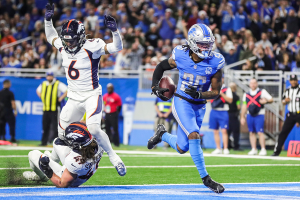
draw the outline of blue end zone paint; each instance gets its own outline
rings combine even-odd
[[[35,188],[10,188],[0,189],[0,199],[16,199],[20,200],[35,199],[62,199],[66,200],[71,199],[100,199],[104,200],[121,199],[136,199],[151,200],[155,199],[172,200],[192,199],[211,200],[223,199],[225,200],[250,199],[254,200],[267,199],[277,200],[288,199],[300,199],[300,183],[271,183],[259,184],[251,183],[249,184],[224,184],[225,188],[225,192],[221,194],[217,194],[211,191],[203,185],[162,185],[130,186],[94,186],[88,187],[88,186],[77,188],[66,188],[68,189],[51,187]]]

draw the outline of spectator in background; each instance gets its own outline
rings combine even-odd
[[[243,101],[240,120],[241,125],[245,125],[246,121],[246,113],[247,115],[247,123],[249,131],[249,135],[250,143],[252,148],[248,155],[256,155],[258,152],[256,146],[256,137],[255,133],[257,133],[259,137],[259,140],[261,148],[259,155],[267,155],[267,152],[265,148],[264,124],[264,117],[265,113],[264,104],[268,104],[273,102],[272,96],[264,89],[259,89],[258,84],[256,79],[251,79],[249,84],[250,88],[250,92],[244,93],[242,101]]]
[[[116,61],[114,68],[114,72],[117,73],[121,71],[122,70],[129,70],[130,68],[130,60],[128,58],[128,49],[127,45],[124,45],[123,49],[117,54]]]
[[[232,4],[227,2],[227,0],[224,1],[223,0],[219,8],[218,13],[218,17],[219,15],[222,19],[221,29],[222,33],[223,34],[227,34],[227,33],[231,28],[232,30],[233,24],[233,18],[234,16],[232,12]]]
[[[209,20],[209,24],[213,26],[220,27],[220,25],[221,19],[220,21],[220,16],[217,15],[217,13],[216,4],[212,3],[209,10],[209,17],[208,15]]]
[[[229,40],[228,39],[226,35],[222,35],[221,40],[221,42],[220,47],[224,49],[223,50],[227,53],[229,53],[230,49],[233,45],[233,42]]]
[[[50,56],[49,64],[49,68],[51,68],[51,71],[55,72],[57,74],[63,74],[64,72],[64,68],[62,66],[62,56],[55,47],[52,47],[52,52]]]
[[[9,63],[10,67],[17,68],[21,68],[21,65],[19,60],[14,57],[16,56],[12,55],[11,55],[9,59]]]
[[[271,26],[271,17],[270,19],[269,15],[266,15],[264,18],[264,20],[262,24],[262,32],[265,33],[269,32],[270,29],[272,29]]]
[[[171,125],[170,123],[172,118],[173,118],[172,111],[172,104],[173,98],[169,99],[168,101],[164,101],[162,100],[158,97],[156,97],[155,104],[154,109],[155,107],[156,115],[156,116],[154,124],[154,132],[156,132],[157,126],[158,124],[162,124],[165,126],[166,130],[169,130]],[[170,147],[169,146],[165,141],[164,143],[164,148]]]
[[[43,104],[43,117],[42,121],[43,127],[43,133],[41,142],[40,146],[46,146],[48,142],[52,142],[57,136],[58,138],[58,128],[57,130],[58,122],[58,106],[60,106],[60,102],[67,96],[67,86],[63,83],[58,80],[55,79],[54,76],[53,72],[47,72],[46,76],[46,80],[41,83],[36,90],[38,97],[42,100]],[[54,134],[52,138],[49,138],[50,129],[54,130]]]
[[[198,16],[197,23],[204,24],[205,24],[209,26],[209,20],[207,16],[207,14],[204,10],[200,10],[202,11],[199,11]]]
[[[221,143],[219,131],[219,128],[221,128],[222,137],[223,141],[223,148],[224,148],[223,152],[224,154],[228,154],[230,153],[228,149],[228,136],[227,131],[229,123],[229,119],[228,114],[229,107],[227,103],[232,103],[233,98],[231,89],[226,87],[224,83],[224,78],[222,78],[222,80],[223,84],[221,89],[220,94],[217,98],[211,101],[211,106],[212,108],[209,119],[209,128],[213,130],[214,134],[214,138],[216,145],[217,148],[211,153],[214,154],[222,154]]]
[[[105,119],[105,124],[106,132],[109,137],[110,141],[114,143],[114,145],[118,147],[120,144],[119,137],[118,124],[119,122],[118,117],[122,107],[122,102],[120,96],[116,93],[114,91],[114,87],[112,83],[108,83],[110,84],[107,84],[107,92],[108,93],[103,96],[104,105]]]
[[[241,51],[239,58],[239,60],[242,60],[247,59],[254,56],[253,51],[255,47],[255,45],[253,41],[249,41],[249,42],[246,49],[243,51]]]
[[[98,17],[96,14],[95,16],[95,12],[93,8],[92,7],[89,11],[89,15],[90,16],[86,17],[84,24],[87,30],[88,29],[92,31],[95,31],[96,25],[98,21]]]
[[[13,92],[9,90],[11,86],[11,84],[10,80],[7,79],[3,81],[3,88],[0,92],[0,103],[4,104],[4,117],[2,123],[2,127],[0,127],[0,130],[5,130],[5,126],[7,122],[8,123],[10,132],[11,140],[9,140],[13,143],[16,143],[15,132],[15,127],[17,112],[17,110],[15,102],[15,98]]]
[[[233,18],[233,26],[234,31],[239,31],[241,29],[246,27],[247,23],[247,15],[242,6],[240,6],[238,10],[238,11]]]
[[[165,16],[160,17],[159,21],[157,25],[157,26],[159,29],[159,33],[162,39],[173,39],[174,37],[174,33],[176,24],[176,20],[172,17],[171,16],[171,15],[173,11],[169,8],[167,8],[165,12]]]
[[[149,45],[154,47],[155,49],[157,46],[158,40],[161,38],[157,30],[157,25],[153,23],[150,25],[150,29],[146,34],[145,36],[146,44],[148,47]]]
[[[261,33],[262,25],[259,19],[259,16],[257,12],[254,12],[252,15],[251,21],[249,27],[249,28],[251,31],[255,39],[258,41],[261,39]]]
[[[268,37],[266,33],[262,33],[261,36],[261,40],[255,43],[255,46],[260,46],[265,49],[267,47],[271,48],[272,49],[273,49],[273,45],[272,44],[268,39]]]
[[[2,68],[10,68],[13,67],[9,65],[9,61],[8,57],[3,57],[2,62]]]
[[[17,32],[14,33],[13,36],[16,40],[19,40],[27,37],[28,35],[23,29],[23,24],[19,22],[19,23],[16,24]]]
[[[300,47],[300,30],[297,35],[296,34],[296,38],[293,33],[288,34],[288,36],[284,43],[286,47],[287,47],[290,52],[295,52],[297,53],[299,51]],[[289,41],[293,38],[295,39],[294,42],[289,43],[291,42]]]
[[[16,41],[16,39],[10,34],[10,30],[6,27],[5,29],[4,27],[3,33],[4,33],[2,38],[0,42],[0,46],[2,46]]]
[[[228,65],[238,61],[239,59],[239,57],[242,47],[243,49],[242,45],[238,45],[237,50],[234,45],[231,45],[227,48],[229,48],[229,53],[226,53],[221,47],[219,48],[218,46],[218,49],[223,56],[224,56],[226,64]]]
[[[255,54],[256,54],[257,59],[256,60],[254,64],[254,68],[257,70],[272,70],[272,66],[270,58],[266,55],[264,49],[262,47],[258,47]]]
[[[233,148],[233,150],[241,150],[240,147],[239,143],[240,135],[240,129],[239,114],[241,106],[240,105],[240,100],[238,95],[236,94],[237,86],[235,83],[231,82],[229,85],[230,89],[231,87],[232,95],[232,102],[227,105],[229,105],[228,116],[229,114],[229,119],[228,136],[228,143],[229,149],[232,148]],[[231,133],[233,134],[234,142],[234,146],[232,147],[230,141],[230,137]]]
[[[139,42],[135,42],[134,44],[133,42],[131,49],[128,50],[128,55],[127,55],[130,60],[130,69],[133,70],[138,70],[138,69],[142,63],[142,57],[145,51],[143,47]]]

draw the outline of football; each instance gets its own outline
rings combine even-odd
[[[170,99],[174,95],[176,86],[175,85],[173,80],[168,76],[163,76],[165,77],[162,77],[159,83],[159,87],[162,88],[167,88],[170,90],[167,92],[163,93],[163,95]]]

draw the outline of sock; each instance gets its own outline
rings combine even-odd
[[[207,176],[208,174],[205,167],[205,163],[203,155],[203,152],[200,145],[200,139],[192,139],[190,140],[189,141],[189,148],[190,154],[197,168],[201,178],[203,178]]]
[[[166,142],[167,143],[174,149],[179,153],[178,148],[177,150],[177,145],[176,140],[177,142],[177,137],[176,135],[172,135],[172,134],[165,132],[167,133],[164,133],[162,137],[162,141]]]

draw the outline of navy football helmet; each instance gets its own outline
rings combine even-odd
[[[73,19],[68,21],[62,25],[61,33],[60,37],[65,50],[68,53],[76,54],[78,52],[85,42],[86,41],[85,28],[82,22],[81,22],[77,20]]]
[[[75,123],[71,123],[65,130],[64,133],[65,143],[74,150],[79,150],[84,146],[86,146],[90,144],[94,139],[94,138],[90,133],[88,130],[86,125],[82,123],[78,122],[73,122]]]

